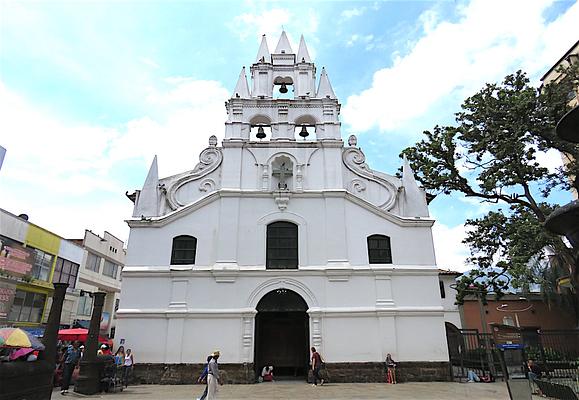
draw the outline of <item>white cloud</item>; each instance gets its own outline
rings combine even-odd
[[[466,271],[469,267],[465,264],[465,260],[469,255],[469,249],[461,242],[466,236],[465,228],[463,224],[452,227],[436,222],[432,229],[437,264],[439,268],[455,270],[461,272]]]
[[[557,169],[563,166],[564,158],[566,162],[571,160],[566,160],[566,156],[560,152],[554,149],[550,149],[546,152],[540,151],[536,151],[535,155],[537,162],[543,167],[548,169],[552,173],[556,173]]]
[[[262,35],[265,34],[270,51],[274,51],[283,27],[290,40],[293,50],[297,53],[299,41],[299,37],[293,37],[292,32],[304,35],[310,55],[315,60],[316,48],[315,46],[319,41],[316,35],[319,23],[319,19],[314,9],[310,8],[304,11],[298,12],[292,12],[287,9],[275,8],[276,9],[265,10],[261,12],[250,12],[235,16],[229,25],[230,29],[236,33],[242,41],[252,37],[255,38],[256,43],[260,43]]]
[[[366,9],[366,7],[359,7],[361,8],[356,8],[344,10],[340,14],[343,19],[346,20],[350,19],[354,17],[363,15]]]
[[[357,43],[361,43],[365,45],[365,49],[367,50],[371,50],[375,46],[373,42],[374,38],[374,34],[365,35],[353,34],[350,38],[346,43],[347,48],[348,47],[352,47]]]
[[[216,81],[196,81],[188,78],[168,79],[163,89],[151,89],[146,100],[152,112],[114,128],[73,122],[59,118],[50,111],[31,103],[7,88],[0,82],[0,107],[4,114],[0,120],[1,144],[7,151],[0,179],[1,207],[17,213],[27,212],[38,217],[36,221],[47,228],[58,227],[60,235],[80,236],[79,225],[99,231],[106,229],[122,237],[119,231],[128,232],[122,219],[131,215],[130,203],[122,194],[143,184],[140,179],[128,188],[114,167],[121,163],[136,162],[142,165],[142,180],[154,155],[158,154],[160,175],[168,175],[191,169],[196,165],[200,151],[207,146],[209,135],[221,136],[226,115],[223,104],[230,94]]]
[[[358,94],[349,97],[343,111],[344,121],[358,131],[366,131],[376,126],[383,131],[400,127],[425,114],[428,110],[445,102],[460,100],[476,91],[486,82],[499,80],[520,67],[534,76],[545,71],[568,49],[579,33],[579,3],[573,4],[565,13],[553,21],[545,22],[543,14],[554,0],[528,1],[523,7],[519,1],[503,1],[473,0],[466,6],[459,9],[460,19],[456,22],[443,21],[433,10],[426,11],[419,19],[424,34],[412,47],[409,53],[403,56],[396,56],[392,66],[375,72],[371,87]]]

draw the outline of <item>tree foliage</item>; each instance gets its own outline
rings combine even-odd
[[[464,276],[458,284],[460,303],[468,292],[489,293],[501,294],[511,284],[518,287],[537,282],[538,276],[530,265],[535,260],[545,258],[547,248],[558,256],[575,283],[577,283],[575,267],[577,250],[570,248],[561,238],[546,231],[543,223],[555,207],[547,203],[547,196],[554,190],[579,190],[579,146],[559,139],[555,132],[556,123],[569,109],[569,94],[578,88],[579,70],[576,65],[564,71],[563,79],[538,89],[531,85],[526,75],[520,71],[505,77],[501,83],[486,84],[480,91],[465,100],[456,116],[455,126],[435,126],[432,130],[424,132],[425,138],[404,151],[424,189],[433,196],[458,192],[485,202],[502,203],[506,206],[480,218],[467,221],[468,233],[464,242],[469,245],[471,252],[468,262],[474,266],[470,275]],[[558,150],[566,159],[565,166],[551,172],[539,162],[540,154],[552,149]]]

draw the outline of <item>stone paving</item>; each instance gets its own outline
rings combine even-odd
[[[220,387],[218,399],[352,399],[401,399],[434,400],[442,399],[495,400],[509,400],[506,384],[502,382],[487,384],[449,383],[406,383],[394,385],[366,383],[362,384],[332,383],[315,387],[302,382],[276,382],[251,385],[225,385]],[[111,400],[146,400],[150,399],[169,400],[194,400],[202,394],[204,388],[200,385],[140,385],[129,387],[122,392],[89,396],[84,396],[72,393],[63,396],[56,390],[52,396],[52,400],[59,400],[67,397],[72,399],[85,398],[99,398]]]

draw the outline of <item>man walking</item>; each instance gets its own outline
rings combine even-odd
[[[311,356],[311,361],[313,376],[313,386],[317,386],[318,379],[320,381],[320,385],[324,385],[324,380],[321,378],[319,374],[322,366],[322,359],[320,354],[316,351],[315,347],[311,347],[312,357]]]
[[[208,385],[207,381],[208,377],[208,365],[211,360],[212,360],[213,356],[213,354],[212,354],[207,357],[207,361],[200,376],[198,377],[197,382],[200,383],[205,383],[205,388],[203,393],[202,396],[197,399],[198,400],[205,400],[207,396],[208,392]]]
[[[63,395],[68,393],[69,388],[72,375],[76,366],[79,363],[80,357],[79,341],[75,341],[70,345],[69,345],[63,356],[64,360],[63,376],[62,377],[61,394]]]
[[[212,358],[208,364],[208,368],[207,385],[208,389],[207,396],[206,400],[213,400],[217,398],[218,384],[222,384],[221,380],[217,361],[220,355],[220,351],[216,351],[212,353]]]

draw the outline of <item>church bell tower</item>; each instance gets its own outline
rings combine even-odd
[[[264,34],[255,61],[250,67],[251,81],[251,90],[247,80],[245,66],[242,69],[231,99],[225,103],[228,115],[225,132],[225,141],[251,141],[251,130],[257,131],[257,140],[267,141],[328,140],[341,140],[339,119],[340,105],[332,88],[326,70],[322,69],[316,91],[316,67],[311,59],[303,36],[301,37],[297,54],[295,54],[284,30],[281,35],[274,52],[270,53]]]

